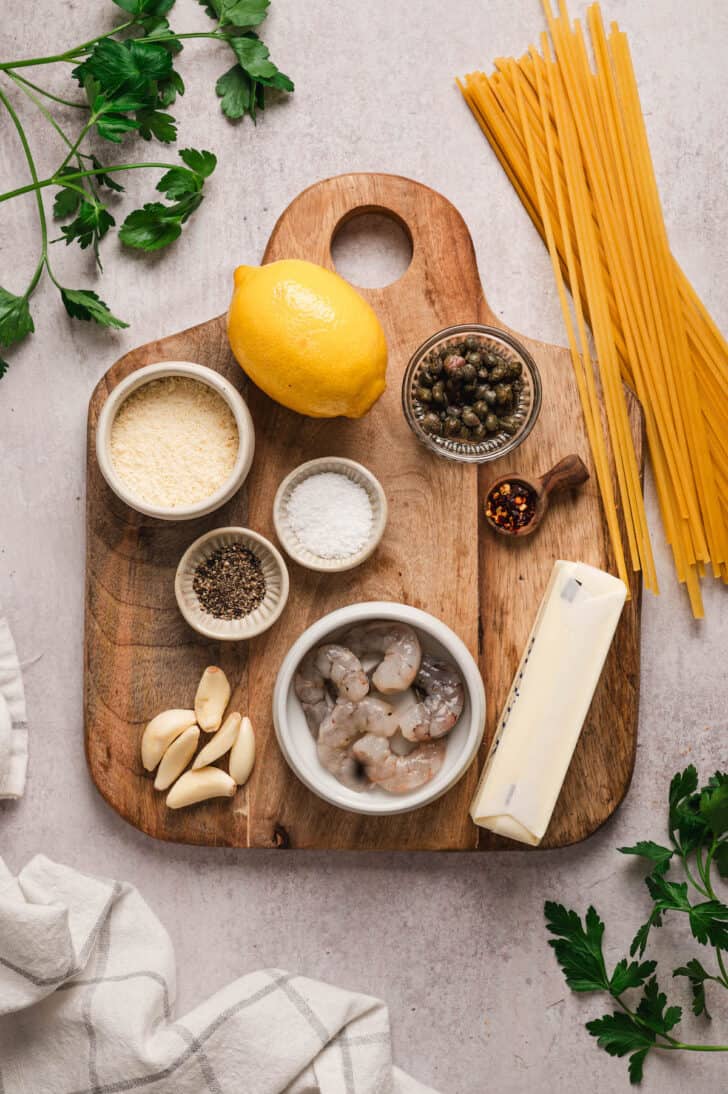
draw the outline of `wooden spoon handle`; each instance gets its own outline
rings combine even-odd
[[[549,495],[581,485],[589,479],[589,473],[585,465],[579,456],[575,454],[571,454],[562,459],[541,477],[540,482],[545,495]]]

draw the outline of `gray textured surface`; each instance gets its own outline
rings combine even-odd
[[[541,909],[544,898],[596,903],[608,920],[608,950],[620,954],[644,910],[644,899],[614,846],[661,832],[668,777],[690,759],[707,771],[726,761],[728,615],[724,589],[706,588],[707,622],[695,625],[673,578],[651,491],[648,502],[664,593],[644,604],[641,722],[635,779],[627,801],[608,827],[582,846],[542,856],[522,853],[484,856],[226,853],[154,843],[120,821],[101,801],[85,772],[81,718],[84,427],[87,399],[100,374],[127,348],[217,314],[227,302],[233,265],[258,261],[276,217],[297,192],[318,178],[351,169],[386,170],[412,176],[440,189],[460,208],[472,230],[484,285],[493,309],[515,328],[550,341],[564,340],[547,255],[454,88],[451,77],[523,48],[542,28],[538,0],[434,3],[276,0],[265,34],[279,65],[295,77],[299,89],[292,101],[269,110],[259,125],[230,129],[216,111],[212,80],[227,64],[212,45],[191,43],[182,66],[189,90],[179,109],[183,145],[214,148],[221,161],[204,208],[172,252],[155,260],[119,253],[109,244],[101,293],[133,326],[116,337],[68,322],[49,284],[34,299],[38,334],[12,357],[12,368],[0,386],[0,600],[8,613],[26,671],[32,755],[28,792],[21,804],[0,806],[0,852],[15,869],[38,850],[87,870],[135,882],[167,926],[178,950],[180,1003],[186,1008],[240,972],[275,964],[380,996],[391,1005],[398,1063],[447,1094],[625,1090],[625,1066],[596,1050],[580,1024],[600,1011],[598,1001],[569,994],[545,944]],[[728,320],[725,190],[728,10],[721,0],[647,3],[609,0],[606,15],[619,18],[630,34],[674,252],[721,326]],[[54,50],[106,28],[112,6],[38,0],[33,21],[6,20],[3,53],[17,56]],[[35,210],[29,198],[2,209],[1,283],[18,292],[34,264]],[[671,1057],[649,1062],[645,1091],[726,1090],[726,1057]],[[2,121],[3,190],[27,177],[14,135]],[[86,256],[56,246],[55,263],[71,284],[90,282]],[[53,134],[40,120],[32,125],[46,168],[60,159]],[[193,29],[203,17],[191,0],[179,0],[178,29]],[[674,924],[661,932],[666,955],[686,938]],[[148,201],[152,180],[134,180]]]

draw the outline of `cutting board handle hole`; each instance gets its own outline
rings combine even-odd
[[[398,216],[386,208],[367,206],[351,210],[339,222],[334,230],[331,243],[331,254],[337,272],[347,280],[358,287],[371,289],[382,288],[398,280],[405,274],[411,263],[413,252],[412,236],[405,222]]]

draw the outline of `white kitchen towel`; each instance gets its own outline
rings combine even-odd
[[[388,1012],[383,1002],[275,969],[252,973],[233,982],[180,1020],[174,1020],[175,966],[171,943],[165,930],[132,885],[86,876],[38,855],[14,878],[0,859],[0,1090],[5,1094],[108,1094],[144,1090],[156,1094],[435,1094],[392,1065]],[[209,933],[202,931],[199,948],[214,944]]]
[[[24,792],[28,758],[28,742],[25,699],[22,676],[15,645],[6,619],[0,614],[0,798],[19,798]]]

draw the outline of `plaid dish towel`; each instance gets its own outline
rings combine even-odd
[[[0,798],[19,798],[24,792],[28,757],[28,749],[25,698],[21,671],[13,639],[7,621],[0,614]]]
[[[132,886],[90,877],[37,855],[15,879],[0,860],[0,1090],[5,1094],[108,1094],[148,1090],[153,1094],[403,1094],[435,1094],[392,1065],[388,1012],[383,1002],[274,969],[251,973],[229,985],[180,1020],[174,1020],[175,968],[171,944],[165,930]]]

